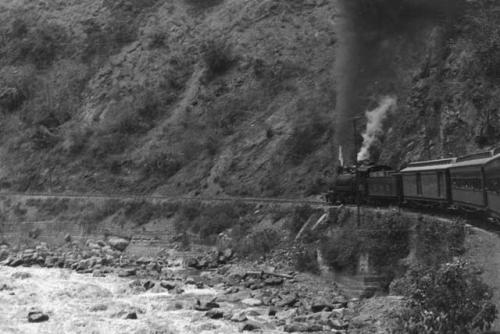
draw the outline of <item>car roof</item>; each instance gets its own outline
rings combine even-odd
[[[424,171],[443,170],[450,168],[455,162],[457,158],[449,158],[445,159],[432,160],[424,161],[420,161],[411,163],[405,168],[400,171],[402,173],[407,173]]]
[[[500,158],[500,154],[493,154],[497,152],[493,151],[489,151],[475,154],[462,157],[458,159],[456,163],[451,168],[456,168],[474,166],[482,166]]]

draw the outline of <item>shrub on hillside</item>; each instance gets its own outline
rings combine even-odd
[[[94,59],[116,53],[125,45],[131,43],[137,39],[137,25],[132,18],[124,16],[115,16],[107,22],[105,26],[93,19],[87,20],[84,24],[84,31],[86,34],[86,39],[81,50],[81,59],[85,62],[90,62]]]
[[[300,116],[296,121],[290,137],[287,142],[287,150],[290,161],[294,164],[300,164],[310,153],[314,152],[314,148],[320,146],[321,143],[324,136],[332,128],[331,123],[319,110],[315,110],[313,109],[306,112],[308,106],[301,106],[307,102],[302,100],[297,107]]]
[[[104,220],[117,212],[123,205],[118,200],[108,200],[97,204],[93,203],[89,203],[83,211],[84,215],[80,219],[80,225],[85,229],[86,233],[91,233],[95,231],[100,222]]]
[[[314,249],[309,249],[305,248],[300,250],[295,254],[294,259],[294,263],[296,270],[303,272],[309,272],[315,274],[319,274],[320,272],[319,263],[318,265],[316,250]]]
[[[238,124],[242,123],[246,119],[248,112],[249,102],[239,96],[219,99],[207,112],[207,116],[210,127],[218,130],[222,135],[227,136],[233,134]]]
[[[492,292],[480,279],[473,269],[466,262],[456,261],[441,265],[438,270],[419,268],[412,268],[402,280],[393,284],[393,291],[406,296],[410,298],[407,308],[398,314],[399,327],[395,333],[416,334],[440,334],[455,333],[460,334],[479,333],[489,329],[496,317],[497,311],[495,305],[491,302]]]
[[[492,79],[500,79],[500,62],[499,58],[500,54],[500,40],[499,36],[500,32],[498,12],[497,8],[492,8],[492,6],[496,6],[494,3],[486,0],[479,0],[476,5],[477,10],[472,12],[473,14],[466,17],[468,23],[467,28],[471,30],[471,40],[475,48],[476,53],[476,57],[479,61],[480,70],[488,77]]]
[[[368,215],[363,219],[366,223],[361,226],[360,236],[363,241],[361,251],[366,252],[370,255],[370,261],[379,269],[390,272],[400,259],[404,258],[409,254],[410,222],[397,212],[384,213],[378,212],[372,216]]]
[[[0,110],[11,112],[20,108],[26,100],[31,97],[33,90],[33,79],[35,76],[35,68],[32,66],[6,66],[0,69]]]
[[[116,154],[123,153],[127,146],[130,139],[125,135],[121,133],[117,132],[113,132],[107,134],[103,133],[99,133],[94,135],[93,137],[89,138],[89,150],[92,156],[97,159],[101,160],[107,158],[111,154]]]
[[[333,238],[325,238],[321,240],[320,249],[326,263],[332,268],[339,271],[348,270],[353,270],[356,268],[362,241],[358,232],[355,228],[348,227],[350,228],[344,228],[334,234]]]
[[[197,11],[204,10],[208,9],[217,5],[223,2],[225,0],[185,0],[185,2]]]
[[[202,206],[200,202],[191,202],[181,206],[180,212],[180,216],[184,219],[190,222],[201,215],[202,210]]]
[[[227,71],[234,63],[235,59],[232,53],[231,49],[227,43],[220,40],[212,40],[205,43],[202,47],[202,57],[205,64],[207,68],[208,73],[208,80]]]
[[[32,77],[28,93],[29,98],[25,103],[22,113],[22,117],[25,123],[31,126],[44,126],[49,129],[53,129],[58,127],[70,120],[77,112],[80,106],[81,96],[89,77],[88,68],[84,65],[69,61],[61,61],[54,64],[51,71],[42,76]]]
[[[235,247],[235,251],[241,256],[254,257],[266,255],[278,245],[280,241],[280,236],[278,232],[272,229],[266,229],[264,230],[258,231],[250,234],[243,238],[237,241]]]
[[[4,59],[10,63],[31,63],[40,68],[45,68],[51,65],[67,48],[69,40],[68,34],[63,27],[56,24],[45,21],[38,21],[32,18],[24,17],[20,17],[13,21],[10,34],[3,48]]]
[[[183,158],[179,155],[175,153],[169,152],[154,152],[145,159],[143,166],[143,173],[147,176],[152,176],[156,175],[165,178],[169,178],[176,174],[183,166],[184,164]]]
[[[210,205],[204,206],[199,203],[192,203],[181,207],[180,214],[175,226],[178,233],[182,233],[188,231],[198,234],[203,242],[209,244],[213,244],[218,234],[230,228],[244,226],[243,231],[247,231],[248,226],[245,218],[252,206],[244,203],[233,203],[214,205]],[[239,234],[243,236],[244,233]]]
[[[65,141],[63,145],[64,149],[71,155],[76,155],[82,152],[86,146],[93,131],[89,128],[75,128],[70,131],[66,137]]]
[[[37,205],[38,213],[45,219],[49,219],[54,218],[58,215],[65,212],[69,209],[69,199],[48,198],[50,199],[42,200]]]
[[[287,227],[291,232],[295,234],[299,232],[302,227],[312,215],[313,214],[315,210],[309,205],[308,204],[304,204],[295,208],[293,214],[292,218],[289,222]]]
[[[333,268],[337,270],[354,270],[357,265],[360,254],[368,254],[372,265],[378,270],[385,272],[388,277],[388,284],[399,270],[398,265],[398,261],[408,255],[409,251],[409,231],[410,227],[407,221],[403,220],[401,216],[396,213],[392,214],[384,214],[376,213],[372,216],[367,214],[363,219],[364,223],[360,227],[350,224],[345,225],[337,229],[331,238],[322,238],[320,248],[326,262]]]
[[[417,237],[418,243],[416,246],[416,255],[420,263],[427,266],[431,266],[451,260],[454,256],[462,255],[464,251],[465,225],[463,221],[457,221],[451,224],[434,219],[422,219],[417,226]]]

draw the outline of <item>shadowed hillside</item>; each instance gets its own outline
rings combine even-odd
[[[103,192],[154,192],[166,194],[208,194],[286,196],[307,196],[323,192],[334,170],[337,142],[348,141],[341,131],[353,126],[335,127],[334,120],[340,113],[338,99],[343,99],[339,69],[348,70],[340,61],[346,36],[363,28],[366,13],[362,12],[351,27],[343,25],[345,10],[335,1],[266,1],[132,0],[37,1],[9,0],[0,4],[0,132],[1,186],[15,190],[37,190]],[[412,159],[445,156],[473,151],[495,145],[498,141],[496,100],[498,25],[494,4],[486,1],[471,1],[452,19],[424,8],[406,29],[384,29],[402,21],[396,17],[407,12],[390,9],[386,15],[391,24],[384,25],[376,36],[365,35],[359,42],[355,70],[364,73],[347,93],[353,93],[356,114],[375,107],[382,95],[393,94],[399,101],[396,109],[384,123],[384,134],[372,149],[372,156],[397,166]],[[363,130],[366,122],[359,120],[357,132]],[[383,5],[377,15],[386,16]]]

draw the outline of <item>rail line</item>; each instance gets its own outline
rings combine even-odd
[[[251,197],[219,197],[197,196],[178,196],[156,195],[132,194],[99,194],[77,193],[64,193],[42,192],[0,192],[0,197],[47,198],[102,199],[142,200],[164,201],[171,202],[181,201],[192,202],[239,202],[261,204],[280,204],[303,205],[308,205],[326,207],[330,207],[332,206],[324,201],[286,198]]]
[[[303,205],[309,205],[315,207],[329,208],[338,207],[325,201],[315,200],[308,200],[292,198],[247,197],[229,197],[186,196],[151,195],[145,194],[100,194],[78,193],[32,192],[0,192],[0,197],[37,198],[57,198],[97,200],[106,200],[113,199],[143,201],[186,202],[221,203],[230,203],[239,202],[257,204],[269,204],[292,205],[296,206]],[[417,214],[449,219],[464,219],[467,224],[477,227],[483,230],[495,233],[500,235],[500,225],[488,221],[480,215],[463,214],[432,211],[426,213],[414,208],[401,207],[397,210],[410,214]],[[362,208],[376,210],[376,209],[391,210],[387,207],[377,207],[369,205],[363,205]],[[357,207],[354,205],[346,205],[344,206],[353,209]]]

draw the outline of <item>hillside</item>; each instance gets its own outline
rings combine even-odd
[[[491,1],[469,1],[460,13],[444,19],[433,10],[424,10],[420,16],[407,17],[404,11],[388,11],[384,6],[374,5],[378,16],[366,12],[342,27],[342,1],[308,0],[281,1],[275,0],[86,0],[48,1],[6,0],[0,6],[0,175],[2,187],[20,191],[39,190],[97,192],[153,192],[165,194],[208,194],[283,196],[308,196],[322,191],[334,173],[338,142],[344,142],[348,156],[352,126],[338,121],[343,97],[353,95],[356,102],[350,113],[361,115],[365,110],[374,108],[382,95],[395,95],[399,104],[384,124],[384,133],[371,150],[372,156],[397,167],[411,159],[439,157],[469,152],[495,145],[498,141],[497,81],[498,19]],[[353,27],[363,39],[350,55],[353,62],[343,67],[341,60],[346,26]],[[347,85],[343,85],[342,72],[351,69],[363,74]],[[362,118],[357,124],[357,132],[363,132],[365,122]]]

